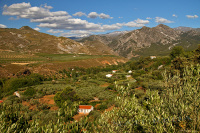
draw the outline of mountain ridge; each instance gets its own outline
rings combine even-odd
[[[103,44],[100,46],[102,46],[101,51],[97,48],[93,48],[91,51],[92,46],[85,44],[77,42],[68,38],[62,37],[58,37],[44,33],[42,33],[33,29],[28,26],[24,26],[19,29],[1,28],[0,31],[0,49],[3,50],[9,50],[22,53],[39,53],[60,54],[66,53],[71,54],[75,54],[82,53],[92,55],[98,54],[103,55],[111,55],[115,54],[111,51],[107,50],[109,48]]]
[[[146,56],[155,55],[162,55],[162,52],[158,51],[159,52],[155,52],[157,48],[158,49],[162,51],[166,54],[170,52],[171,48],[177,45],[185,46],[184,47],[185,49],[189,48],[193,49],[197,47],[197,44],[200,44],[200,34],[199,32],[195,30],[189,31],[185,31],[185,32],[171,28],[163,24],[160,24],[155,27],[150,28],[145,26],[140,29],[137,29],[124,34],[121,34],[112,38],[108,36],[104,35],[105,36],[99,35],[94,35],[83,39],[80,41],[93,41],[97,40],[109,46],[115,52],[124,57],[129,58],[146,55]],[[145,50],[148,49],[153,52],[152,53]],[[186,35],[188,40],[185,40],[184,37]],[[192,38],[195,36],[195,39]]]

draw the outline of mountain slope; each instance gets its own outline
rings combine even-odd
[[[152,28],[146,27],[128,32],[124,34],[120,34],[113,37],[109,37],[111,36],[105,34],[104,36],[100,35],[91,36],[84,39],[81,41],[92,40],[97,40],[109,46],[113,51],[117,53],[121,56],[129,58],[141,56],[160,55],[165,55],[169,53],[172,47],[176,46],[177,45],[183,46],[186,50],[192,50],[196,48],[197,48],[197,44],[200,44],[200,33],[195,30],[189,31],[182,31],[174,29],[162,24]]]
[[[1,28],[0,31],[0,49],[3,50],[9,50],[17,52],[26,53],[47,53],[51,54],[64,53],[71,53],[76,54],[80,53],[91,54],[97,54],[97,53],[101,55],[108,54],[113,54],[113,52],[108,52],[110,51],[103,52],[103,50],[99,51],[99,49],[95,49],[91,50],[91,46],[83,45],[83,44],[64,37],[58,37],[39,32],[27,26],[25,26],[19,29],[10,29],[4,28],[6,29]],[[108,49],[106,45],[104,49]],[[102,45],[102,50],[104,46],[105,45]]]

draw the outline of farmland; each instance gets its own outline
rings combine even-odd
[[[99,56],[81,55],[80,60],[70,61],[78,55],[62,55],[59,59],[58,55],[41,54],[36,56],[51,59],[51,61],[46,59],[43,63],[24,65],[30,68],[41,67],[43,71],[48,67],[55,71],[51,76],[39,73],[34,73],[33,69],[9,78],[2,78],[0,84],[0,98],[4,101],[0,105],[0,121],[2,124],[2,131],[33,132],[58,132],[62,131],[69,132],[126,132],[174,132],[187,131],[196,132],[200,130],[199,94],[200,68],[199,64],[200,48],[189,52],[182,51],[182,47],[175,47],[172,51],[169,56],[163,56],[152,59],[149,57],[139,59],[116,65],[106,65],[103,67],[67,67],[70,69],[55,69],[54,64],[58,65],[68,63],[77,62],[77,64],[84,60],[88,62],[92,60],[103,59]],[[78,105],[91,105],[95,108],[87,115],[77,115]],[[20,98],[12,94],[17,90],[20,94]],[[110,78],[106,78],[107,74],[112,74]],[[112,59],[117,57],[104,57],[108,60],[108,58]]]
[[[75,54],[44,54],[40,53],[34,54],[25,54],[16,52],[8,51],[0,51],[0,77],[8,77],[14,75],[19,72],[23,71],[25,69],[31,69],[34,73],[38,73],[46,75],[50,75],[58,73],[59,70],[67,70],[70,68],[77,67],[81,67],[86,68],[100,66],[112,65],[116,65],[119,63],[123,63],[127,61],[127,59],[115,56],[109,55],[95,55]]]
[[[40,54],[42,53],[34,54],[24,54],[15,52],[5,51],[0,51],[0,63],[38,63],[43,62],[41,63],[56,62],[65,62],[81,60],[92,59],[96,58],[109,57],[115,57],[117,56],[109,55],[94,55],[76,54]]]

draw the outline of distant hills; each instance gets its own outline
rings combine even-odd
[[[174,29],[162,24],[152,28],[147,27],[143,27],[140,29],[135,30],[127,32],[123,32],[114,36],[110,36],[109,34],[101,35],[93,35],[82,39],[80,42],[93,41],[99,41],[105,44],[110,47],[113,51],[117,53],[121,56],[128,58],[138,57],[140,56],[161,55],[167,55],[174,46],[183,46],[185,50],[192,50],[196,49],[198,44],[200,44],[200,35],[199,28],[196,29],[187,27],[182,27],[174,28]]]
[[[200,32],[200,28],[196,28],[186,27],[181,26],[173,29],[180,31],[185,32],[192,30],[199,32]]]
[[[171,28],[165,25],[161,24],[157,26],[152,28],[147,27],[143,27],[139,29],[131,31],[121,31],[98,35],[92,35],[88,37],[82,38],[78,38],[78,41],[63,37],[58,37],[39,32],[27,26],[18,29],[0,28],[0,50],[7,50],[19,52],[24,53],[45,53],[56,54],[61,53],[83,54],[96,55],[117,55],[125,57],[129,59],[135,57],[155,55],[165,55],[169,53],[171,49],[175,46],[183,46],[185,50],[191,50],[196,49],[198,44],[200,44],[200,28],[180,27],[175,28]],[[72,39],[77,39],[76,37]]]

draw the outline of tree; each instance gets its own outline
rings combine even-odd
[[[60,92],[56,93],[55,97],[54,98],[55,103],[60,107],[62,107],[63,103],[66,101],[69,103],[73,103],[74,101],[78,101],[80,99],[76,93],[72,88],[68,87],[67,88]]]
[[[184,54],[184,50],[182,46],[175,46],[172,50],[170,54],[171,59],[175,59],[173,58],[179,57]]]

